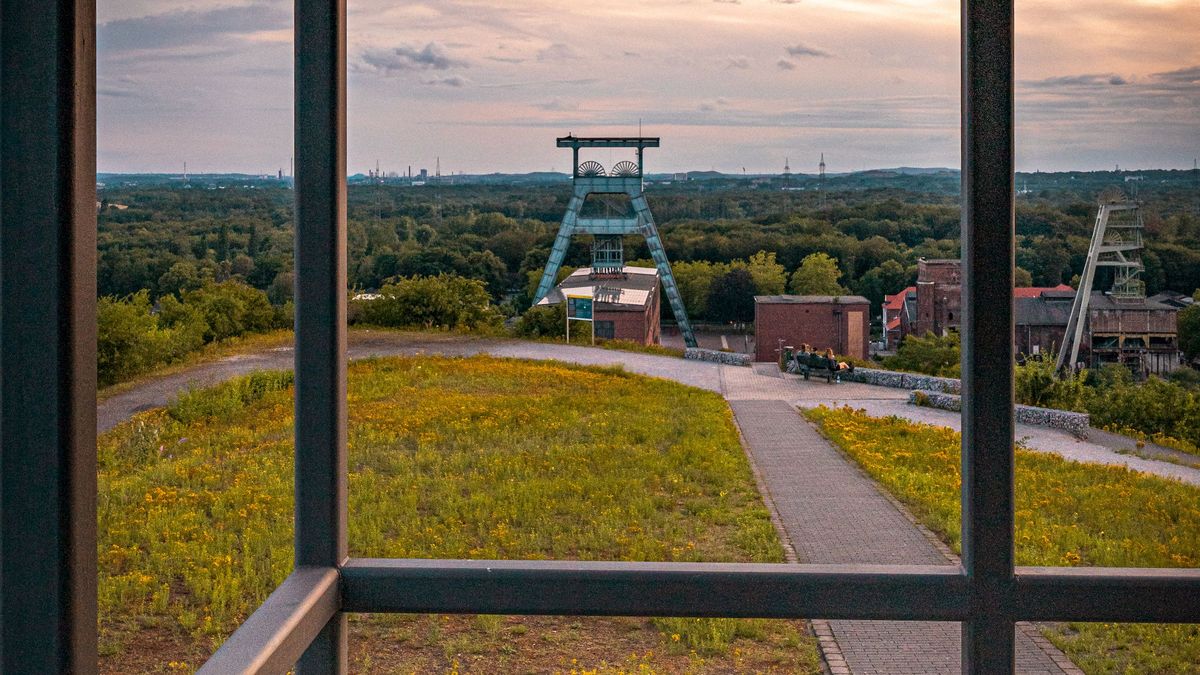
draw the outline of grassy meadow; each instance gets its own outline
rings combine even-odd
[[[484,358],[392,358],[352,362],[349,368],[350,547],[354,556],[403,557],[780,562],[784,555],[745,459],[727,404],[713,393],[610,369]],[[290,374],[262,373],[186,395],[167,408],[142,414],[100,437],[99,530],[102,669],[108,673],[192,671],[290,571],[292,524],[292,409]],[[462,616],[352,616],[351,657],[355,672],[820,672],[815,644],[798,621]]]
[[[1030,566],[1200,567],[1200,488],[1117,467],[1078,463],[1017,448],[1015,472],[1015,563]],[[960,436],[953,430],[908,422],[898,418],[877,419],[847,408],[834,410],[822,407],[805,413],[825,434],[911,511],[927,527],[960,553]],[[1046,635],[1088,674],[1131,673],[1200,673],[1200,625],[1072,623],[1045,626]]]

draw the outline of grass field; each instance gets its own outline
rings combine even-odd
[[[355,556],[712,561],[782,561],[784,556],[738,440],[729,409],[717,394],[615,370],[475,357],[470,359],[394,358],[353,362],[349,372],[351,553]],[[290,375],[268,372],[183,396],[168,409],[146,413],[102,436],[100,443],[100,590],[103,669],[109,673],[190,671],[287,575],[291,567],[292,464]],[[799,621],[404,616],[352,618],[351,665],[359,672],[820,672],[814,644]]]
[[[1017,450],[1015,473],[1015,552],[1017,565],[1036,566],[1200,567],[1200,489],[1123,468],[1071,462],[1052,455]],[[903,502],[924,525],[944,539],[956,552],[960,552],[960,434],[944,428],[911,423],[897,418],[877,419],[849,409],[818,408],[805,413],[824,433],[881,484]],[[1066,623],[1046,627],[1047,636],[1087,673],[1200,673],[1200,625]]]

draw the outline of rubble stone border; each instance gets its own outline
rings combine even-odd
[[[685,359],[713,362],[728,365],[749,367],[751,364],[751,355],[740,353],[690,347],[685,349],[684,356]]]
[[[1090,416],[1086,413],[1067,411],[1017,404],[1015,408],[1016,422],[1025,424],[1065,430],[1080,438],[1086,438],[1090,423]],[[908,401],[910,404],[952,411],[961,411],[961,398],[957,395],[925,390],[915,390],[910,393]]]

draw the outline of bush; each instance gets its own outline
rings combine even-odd
[[[148,290],[143,290],[124,298],[102,297],[98,302],[97,368],[99,386],[107,386],[180,359],[208,343],[241,335],[291,325],[290,304],[280,308],[273,307],[267,300],[265,293],[237,281],[227,281],[219,284],[209,283],[197,289],[185,292],[181,301],[173,295],[162,296],[157,314],[151,305]]]
[[[99,386],[107,386],[177,359],[203,345],[205,325],[202,320],[189,320],[163,325],[153,313],[148,297],[148,291],[144,290],[125,298],[101,297],[97,306],[97,365]]]
[[[1065,374],[1060,378],[1055,369],[1055,355],[1049,354],[1042,359],[1029,359],[1023,364],[1016,366],[1014,372],[1016,401],[1022,404],[1047,408],[1077,411],[1085,411],[1089,390],[1084,381],[1088,378],[1088,370],[1077,373]]]
[[[183,304],[190,306],[202,316],[208,327],[204,336],[207,343],[254,332],[264,332],[278,326],[276,312],[267,297],[266,293],[235,280],[230,280],[219,283],[209,283],[196,290],[185,292],[183,296]]]
[[[1183,386],[1153,377],[1141,385],[1122,383],[1097,389],[1086,404],[1094,426],[1111,426],[1134,429],[1150,435],[1160,434],[1189,442],[1193,445],[1200,445],[1200,397]]]
[[[914,372],[943,377],[959,377],[961,365],[960,338],[958,332],[951,332],[945,336],[938,336],[928,333],[923,337],[912,335],[906,337],[896,354],[883,360],[883,367],[894,370]]]
[[[364,323],[381,326],[411,328],[438,328],[454,330],[477,330],[499,327],[501,320],[500,312],[491,304],[491,298],[483,282],[448,274],[393,279],[379,290],[380,297],[373,300],[357,301],[355,316]]]
[[[522,314],[515,327],[515,332],[522,337],[536,338],[543,337],[564,337],[565,333],[566,310],[564,302],[551,305],[545,305],[532,307]]]

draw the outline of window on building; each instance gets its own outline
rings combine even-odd
[[[608,321],[602,321],[598,320],[594,322],[594,334],[596,338],[613,339],[615,335],[615,322],[610,320]]]

